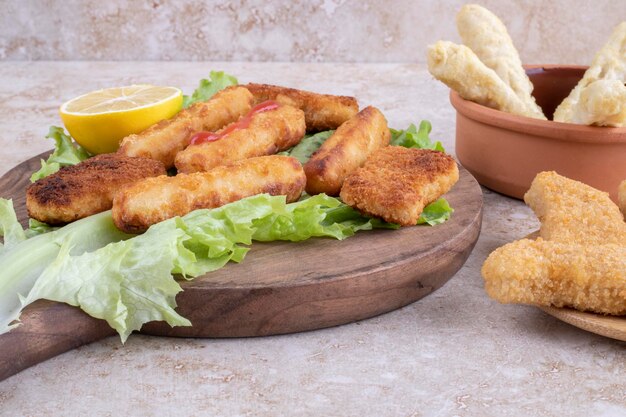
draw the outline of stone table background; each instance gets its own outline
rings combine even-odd
[[[509,416],[548,417],[581,416],[614,417],[626,415],[626,344],[582,331],[561,322],[533,307],[500,305],[486,296],[479,270],[488,253],[500,245],[522,237],[539,227],[531,211],[521,202],[484,190],[485,206],[482,234],[468,262],[444,287],[428,297],[395,312],[348,325],[293,335],[243,339],[177,339],[132,335],[124,346],[115,337],[80,348],[24,371],[0,383],[0,416],[179,416],[266,416],[289,415],[357,416]],[[43,138],[50,124],[60,124],[57,108],[65,100],[96,88],[142,82],[179,86],[188,93],[212,69],[222,69],[237,75],[241,82],[252,81],[274,83],[358,97],[362,105],[373,104],[380,107],[395,128],[427,118],[433,125],[432,137],[443,142],[447,150],[454,154],[454,112],[447,99],[448,89],[432,79],[422,65],[398,64],[315,64],[112,62],[16,62],[0,64],[0,173],[51,147],[51,141]]]

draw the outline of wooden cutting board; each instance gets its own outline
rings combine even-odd
[[[147,323],[140,332],[147,334],[184,337],[239,337],[272,335],[316,329],[348,323],[391,311],[420,299],[439,288],[461,268],[476,242],[480,231],[482,215],[482,193],[477,181],[462,167],[459,181],[446,196],[455,211],[450,220],[436,227],[419,226],[393,230],[379,230],[362,232],[341,242],[327,238],[316,238],[297,243],[288,242],[254,243],[250,252],[241,264],[232,263],[220,270],[181,284],[184,290],[177,297],[177,311],[192,322],[194,326],[170,328],[166,323]],[[0,380],[65,351],[116,334],[104,321],[92,318],[78,309],[64,304],[38,300],[22,313],[22,325],[8,333],[0,336]],[[0,197],[12,198],[20,221],[26,225],[25,192],[30,174],[37,169],[43,154],[22,163],[0,178]]]

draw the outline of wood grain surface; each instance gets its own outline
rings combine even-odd
[[[140,331],[146,334],[185,337],[230,337],[261,336],[311,330],[353,322],[393,310],[418,300],[439,288],[458,271],[468,257],[478,238],[482,217],[482,193],[477,181],[462,167],[459,181],[446,197],[455,210],[451,220],[435,227],[419,226],[393,230],[379,230],[362,232],[342,242],[321,237],[298,243],[287,242],[255,243],[244,261],[239,264],[230,264],[220,270],[181,284],[184,290],[177,296],[178,312],[192,321],[193,326],[172,328],[163,323],[148,323]],[[42,361],[76,347],[115,334],[103,321],[92,318],[76,308],[41,300],[26,308],[22,316],[22,325],[7,334],[0,335],[0,380]],[[39,165],[40,155],[21,164],[0,178],[0,197],[13,198],[18,217],[23,224],[27,222],[24,193],[30,175]]]

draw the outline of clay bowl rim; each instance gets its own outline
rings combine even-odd
[[[557,122],[550,120],[543,120],[515,115],[502,111],[490,108],[462,98],[456,91],[450,89],[450,101],[456,111],[473,120],[502,129],[543,137],[549,139],[571,142],[598,144],[626,144],[626,127],[601,127]],[[568,65],[525,65],[524,68],[528,70],[540,69],[544,70],[559,69],[575,69],[586,70],[588,66]]]

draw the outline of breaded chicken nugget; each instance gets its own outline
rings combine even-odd
[[[620,183],[618,190],[618,201],[620,209],[626,220],[626,180],[625,180]]]
[[[390,132],[384,115],[375,107],[369,106],[364,109],[340,126],[322,145],[312,156],[304,167],[307,178],[306,192],[312,195],[322,193],[333,196],[338,195],[345,178],[365,163],[366,159],[376,150],[389,144],[390,138]]]
[[[547,241],[540,238],[535,241],[526,239],[510,243],[497,249],[489,255],[482,268],[486,291],[493,298],[503,303],[519,303],[545,306],[568,307],[600,313],[618,315],[626,315],[626,246],[613,244],[599,245],[581,245]]]
[[[347,177],[341,190],[340,197],[347,204],[366,214],[383,218],[387,222],[396,223],[406,226],[415,225],[425,206],[436,200],[456,183],[459,177],[458,166],[451,156],[439,151],[407,148],[398,146],[389,146],[376,151],[363,166]]]
[[[118,229],[131,233],[138,233],[147,230],[151,225],[176,216],[182,216],[194,210],[204,208],[215,208],[257,194],[286,195],[288,203],[297,200],[303,191],[306,180],[301,164],[293,157],[274,155],[247,159],[228,165],[220,166],[208,172],[180,174],[174,177],[162,176],[141,181],[123,189],[115,196],[112,212],[113,219]]]
[[[555,171],[539,173],[533,181],[530,188],[524,197],[524,201],[531,207],[541,222],[540,235],[546,240],[575,244],[592,245],[617,244],[626,245],[626,224],[616,204],[610,199],[608,194],[580,182],[558,175]]]
[[[359,110],[357,101],[354,97],[340,96],[322,94],[301,90],[271,85],[250,83],[245,86],[253,94],[256,104],[268,100],[274,100],[280,103],[294,106],[303,110],[305,114],[307,131],[312,132],[337,129],[336,128],[355,115]]]
[[[576,86],[556,109],[554,115],[554,121],[574,123],[581,118],[580,114],[586,110],[577,108],[585,105],[581,102],[581,96],[584,89],[594,82],[600,80],[617,80],[623,83],[626,82],[626,20],[617,26],[612,33],[607,42],[595,56],[590,66]]]
[[[143,178],[164,175],[166,171],[162,163],[151,159],[128,157],[117,154],[100,154],[75,165],[62,168],[57,172],[39,180],[29,186],[26,193],[26,204],[29,216],[40,221],[53,225],[67,223],[107,210],[111,208],[114,195],[122,185],[133,183]]]
[[[175,165],[179,173],[187,173],[211,170],[217,166],[252,157],[270,155],[294,146],[300,142],[305,133],[305,119],[302,110],[286,105],[280,105],[277,109],[256,113],[251,116],[248,126],[233,130],[220,139],[188,146],[184,151],[179,152],[175,159]],[[232,126],[228,125],[223,131],[229,130]],[[215,133],[219,135],[220,131]]]
[[[458,93],[462,98],[476,102],[485,106],[517,115],[537,118],[536,112],[529,111],[527,107],[507,84],[491,69],[481,62],[471,49],[463,45],[458,45],[448,41],[439,41],[428,47],[428,70],[436,78]]]
[[[196,133],[202,131],[215,131],[232,122],[237,120],[251,109],[253,100],[251,93],[244,87],[232,86],[217,93],[207,101],[196,103],[180,112],[171,119],[162,121],[152,126],[141,133],[128,136],[122,140],[118,153],[128,156],[136,156],[154,159],[162,162],[167,169],[173,167],[176,154],[188,146],[191,138]]]
[[[545,116],[532,95],[533,86],[523,68],[521,60],[505,26],[499,18],[487,9],[476,4],[468,4],[463,6],[457,15],[456,20],[458,31],[464,44],[472,50],[485,65],[495,71],[498,76],[509,86],[524,104],[529,114],[536,118],[546,120]]]
[[[622,80],[606,80],[602,79],[593,82],[581,89],[580,98],[577,105],[572,107],[571,112],[570,123],[601,126],[620,127],[626,126],[626,86]]]

